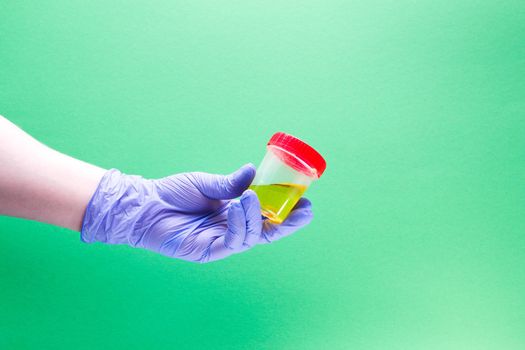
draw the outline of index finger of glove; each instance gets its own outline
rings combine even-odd
[[[238,252],[242,250],[244,240],[246,233],[246,220],[244,210],[240,202],[236,201],[228,208],[227,228],[224,234],[213,241],[210,245],[206,261],[213,261],[221,259]]]
[[[242,205],[245,213],[246,219],[246,234],[245,239],[243,245],[243,250],[250,248],[257,244],[260,238],[262,231],[262,223],[261,208],[259,200],[255,192],[251,190],[246,190],[243,194],[240,199]]]

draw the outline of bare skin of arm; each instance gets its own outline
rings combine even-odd
[[[46,146],[36,140],[5,118],[0,115],[0,214],[44,222],[78,231],[80,231],[85,210],[88,203],[105,171],[106,170],[65,155]]]

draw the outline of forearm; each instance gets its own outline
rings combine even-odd
[[[105,171],[105,170],[62,154],[40,143],[6,119],[0,116],[0,215],[7,215],[45,222],[75,230],[80,231],[83,216],[87,205]]]

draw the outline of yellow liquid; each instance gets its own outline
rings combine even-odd
[[[306,190],[307,186],[295,184],[284,183],[282,184],[258,185],[251,185],[249,188],[253,190],[257,195],[261,204],[261,213],[272,222],[277,223],[282,223]]]

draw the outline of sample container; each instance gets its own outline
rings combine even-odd
[[[256,175],[250,187],[257,195],[261,204],[262,215],[268,218],[271,222],[279,224],[283,222],[298,201],[312,182],[320,177],[326,168],[326,163],[323,157],[313,148],[301,140],[291,135],[281,132],[277,132],[272,136],[267,145],[267,152],[257,170]]]

